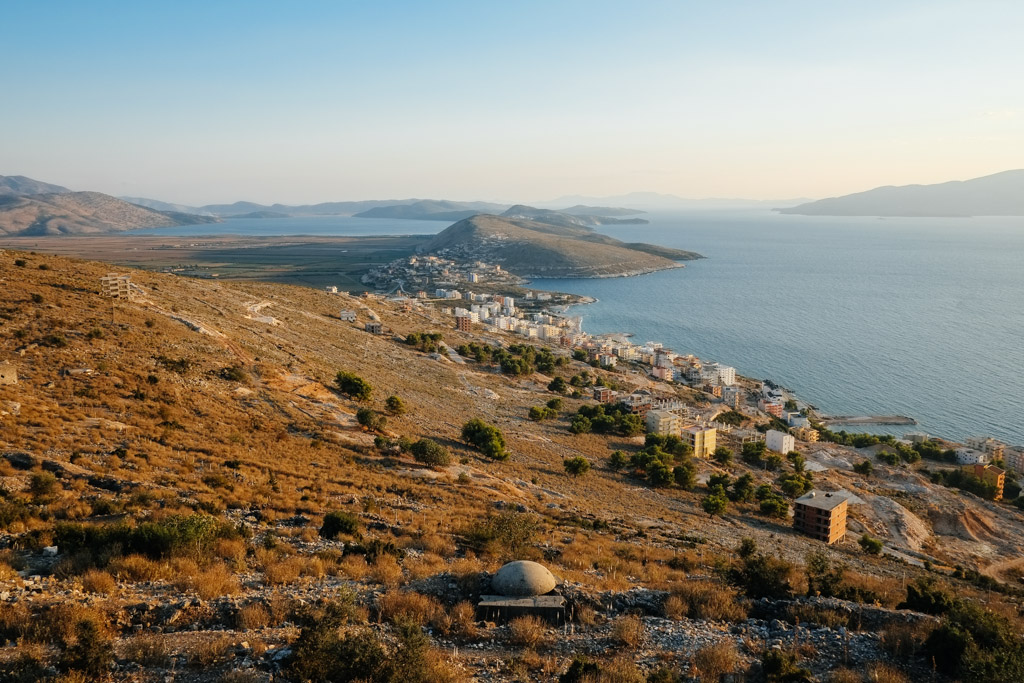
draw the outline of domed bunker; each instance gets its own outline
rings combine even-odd
[[[554,589],[557,584],[556,579],[547,568],[536,562],[524,560],[508,562],[501,567],[492,579],[491,587],[494,592],[500,595],[508,597],[526,597],[543,595]]]
[[[565,598],[560,595],[548,595],[558,584],[557,580],[545,566],[533,561],[520,560],[507,563],[501,567],[491,580],[492,595],[483,595],[478,606],[478,611],[483,619],[494,621],[506,621],[516,617],[529,614],[538,616],[554,623],[562,623],[565,619]]]

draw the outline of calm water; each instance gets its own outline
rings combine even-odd
[[[837,414],[905,414],[919,419],[917,429],[956,440],[981,433],[1024,445],[1024,218],[922,219],[829,218],[790,216],[751,211],[654,215],[650,226],[601,228],[615,238],[652,242],[696,251],[708,257],[681,269],[632,278],[597,280],[537,280],[533,287],[567,291],[599,298],[599,303],[577,308],[589,333],[635,332],[637,341],[658,340],[678,351],[734,365],[742,375],[773,379],[826,412]]]
[[[634,332],[636,341],[657,340],[676,350],[735,366],[742,375],[776,380],[822,410],[833,414],[903,414],[918,418],[920,430],[959,440],[977,433],[1024,445],[1024,218],[918,219],[833,218],[788,216],[761,211],[650,214],[647,226],[604,226],[601,231],[627,241],[645,241],[697,251],[708,257],[679,269],[638,277],[594,280],[537,280],[533,287],[595,296],[600,302],[578,308],[588,333]],[[448,226],[442,222],[326,217],[318,218],[228,220],[222,224],[135,231],[139,234],[361,235],[435,233]]]

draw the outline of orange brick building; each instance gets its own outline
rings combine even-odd
[[[793,525],[796,530],[829,544],[835,543],[845,538],[846,530],[848,500],[846,493],[814,490],[795,500]]]

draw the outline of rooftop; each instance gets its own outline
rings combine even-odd
[[[817,490],[812,491],[796,499],[795,503],[825,510],[831,510],[848,500],[848,494],[840,491],[832,492],[828,492]]]

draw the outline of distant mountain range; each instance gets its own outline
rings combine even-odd
[[[954,181],[929,185],[885,186],[863,192],[811,202],[788,208],[776,209],[782,214],[833,216],[945,217],[990,216],[1024,216],[1024,170],[1012,170],[964,181]]]
[[[0,196],[0,235],[22,236],[100,233],[114,232],[139,228],[153,228],[202,223],[220,222],[218,218],[171,212],[159,212],[129,203],[111,196],[95,192],[67,192],[19,195],[11,194]]]
[[[480,214],[457,222],[434,237],[424,248],[429,253],[443,253],[500,264],[509,272],[525,277],[551,277],[568,278],[625,276],[678,267],[678,261],[704,258],[697,253],[640,243],[625,243],[594,231],[588,227],[575,225],[565,226],[500,216]]]
[[[375,207],[355,214],[356,217],[402,219],[435,220],[454,222],[481,213],[497,213],[506,209],[507,205],[496,204],[484,202],[459,202],[443,200],[420,200],[410,203],[403,203],[386,206]]]

